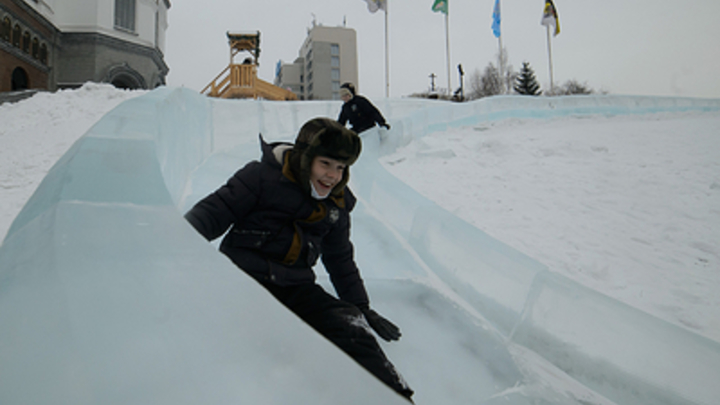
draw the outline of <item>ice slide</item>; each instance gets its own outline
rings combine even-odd
[[[291,140],[301,123],[314,116],[336,116],[338,102],[275,102],[211,100],[189,90],[163,88],[126,102],[107,114],[58,161],[13,223],[0,249],[0,404],[401,404],[406,403],[296,318],[194,232],[181,216],[195,201],[219,186],[244,162],[259,157],[258,132],[270,140]],[[383,170],[377,158],[416,137],[451,127],[510,117],[545,117],[575,114],[616,114],[720,109],[719,100],[606,97],[567,98],[498,98],[463,104],[394,99],[379,105],[394,126],[391,133],[365,133],[363,156],[353,168],[352,186],[361,201],[354,212],[353,241],[374,307],[403,327],[401,342],[383,346],[416,391],[417,404],[715,404],[720,396],[720,345],[652,317],[569,281],[432,204]]]

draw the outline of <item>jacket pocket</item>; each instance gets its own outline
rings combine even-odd
[[[232,245],[249,248],[259,249],[266,243],[272,234],[272,232],[265,230],[254,230],[233,228],[231,231],[232,241]]]

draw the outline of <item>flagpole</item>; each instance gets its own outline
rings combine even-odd
[[[447,74],[448,88],[447,86],[448,95],[451,96],[452,94],[450,60],[450,53],[449,30],[449,11],[445,15],[446,39],[446,50],[447,70]]]
[[[546,25],[547,39],[548,57],[549,65],[550,87],[550,91],[552,95],[552,93],[554,88],[553,77],[552,54],[551,49],[551,42],[550,25]]]
[[[506,94],[506,87],[504,71],[504,67],[502,55],[502,36],[501,34],[498,38],[499,47],[498,58],[498,64],[500,71],[500,75],[501,89],[502,93],[500,94]]]
[[[491,26],[493,33],[498,39],[498,66],[499,72],[500,90],[500,94],[506,94],[506,87],[504,71],[503,52],[502,42],[501,27],[501,9],[500,0],[495,0],[495,3],[492,16],[493,22]]]
[[[388,28],[388,5],[389,1],[386,1],[385,4],[385,70],[386,92],[386,98],[389,98],[390,91],[389,72],[389,51]]]

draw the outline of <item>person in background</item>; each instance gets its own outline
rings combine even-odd
[[[356,94],[355,88],[352,83],[343,83],[340,89],[340,96],[344,103],[341,110],[338,120],[339,123],[344,126],[349,122],[353,131],[360,133],[375,126],[377,124],[389,130],[390,126],[377,108],[365,97]]]
[[[228,230],[220,245],[220,251],[226,255],[241,269],[252,277],[284,305],[383,382],[410,401],[413,392],[387,358],[373,335],[372,330],[387,341],[398,340],[401,335],[399,328],[372,309],[364,283],[354,259],[354,249],[350,239],[351,212],[356,204],[356,198],[348,187],[349,168],[357,159],[361,150],[361,140],[357,134],[329,118],[315,118],[305,123],[301,128],[294,144],[280,142],[269,144],[261,138],[262,160],[251,162],[237,172],[221,187],[197,203],[184,217],[208,241],[218,238]],[[320,257],[338,297],[331,296],[317,283],[313,267]]]

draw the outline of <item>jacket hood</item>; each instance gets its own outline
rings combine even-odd
[[[265,141],[260,133],[259,138],[261,149],[261,162],[275,166],[283,167],[284,163],[284,153],[293,148],[293,144],[286,142],[273,142],[269,143]]]

